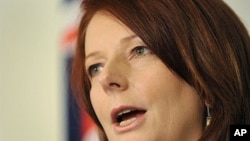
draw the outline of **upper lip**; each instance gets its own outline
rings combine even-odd
[[[118,115],[122,113],[123,112],[127,111],[128,110],[135,111],[133,110],[143,111],[147,111],[144,109],[139,107],[133,106],[122,106],[112,109],[111,114],[112,123],[117,123],[118,121],[117,122]]]

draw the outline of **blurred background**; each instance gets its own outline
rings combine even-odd
[[[73,115],[73,122],[83,115],[73,111],[69,110],[69,105],[74,107],[68,95],[67,69],[72,55],[77,24],[81,16],[79,8],[80,4],[80,0],[0,0],[0,141],[78,141],[83,140],[81,135],[75,139],[68,137],[74,135],[69,131],[78,134],[79,127],[74,125],[82,124],[81,120],[71,124],[70,115]],[[225,0],[236,12],[245,24],[250,32],[250,0]],[[86,139],[83,141],[93,141],[96,139]]]

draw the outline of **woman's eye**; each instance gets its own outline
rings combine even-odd
[[[135,47],[132,51],[132,53],[135,55],[132,57],[138,57],[143,56],[149,53],[151,53],[151,51],[148,47],[142,46],[137,46],[139,47]]]
[[[92,77],[98,74],[103,68],[101,64],[93,64],[95,65],[92,65],[88,68],[88,72],[91,77]]]

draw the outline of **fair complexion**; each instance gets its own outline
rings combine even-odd
[[[115,18],[106,13],[97,12],[87,27],[85,48],[86,56],[86,70],[88,73],[91,84],[90,97],[94,110],[98,118],[104,129],[109,141],[197,141],[201,135],[203,118],[203,110],[204,106],[196,92],[191,86],[167,68],[164,64],[144,43],[144,42],[129,29]]]

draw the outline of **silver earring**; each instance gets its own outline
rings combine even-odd
[[[209,106],[205,106],[207,107],[207,112],[206,123],[206,127],[209,126],[212,118],[210,113],[210,109]]]

